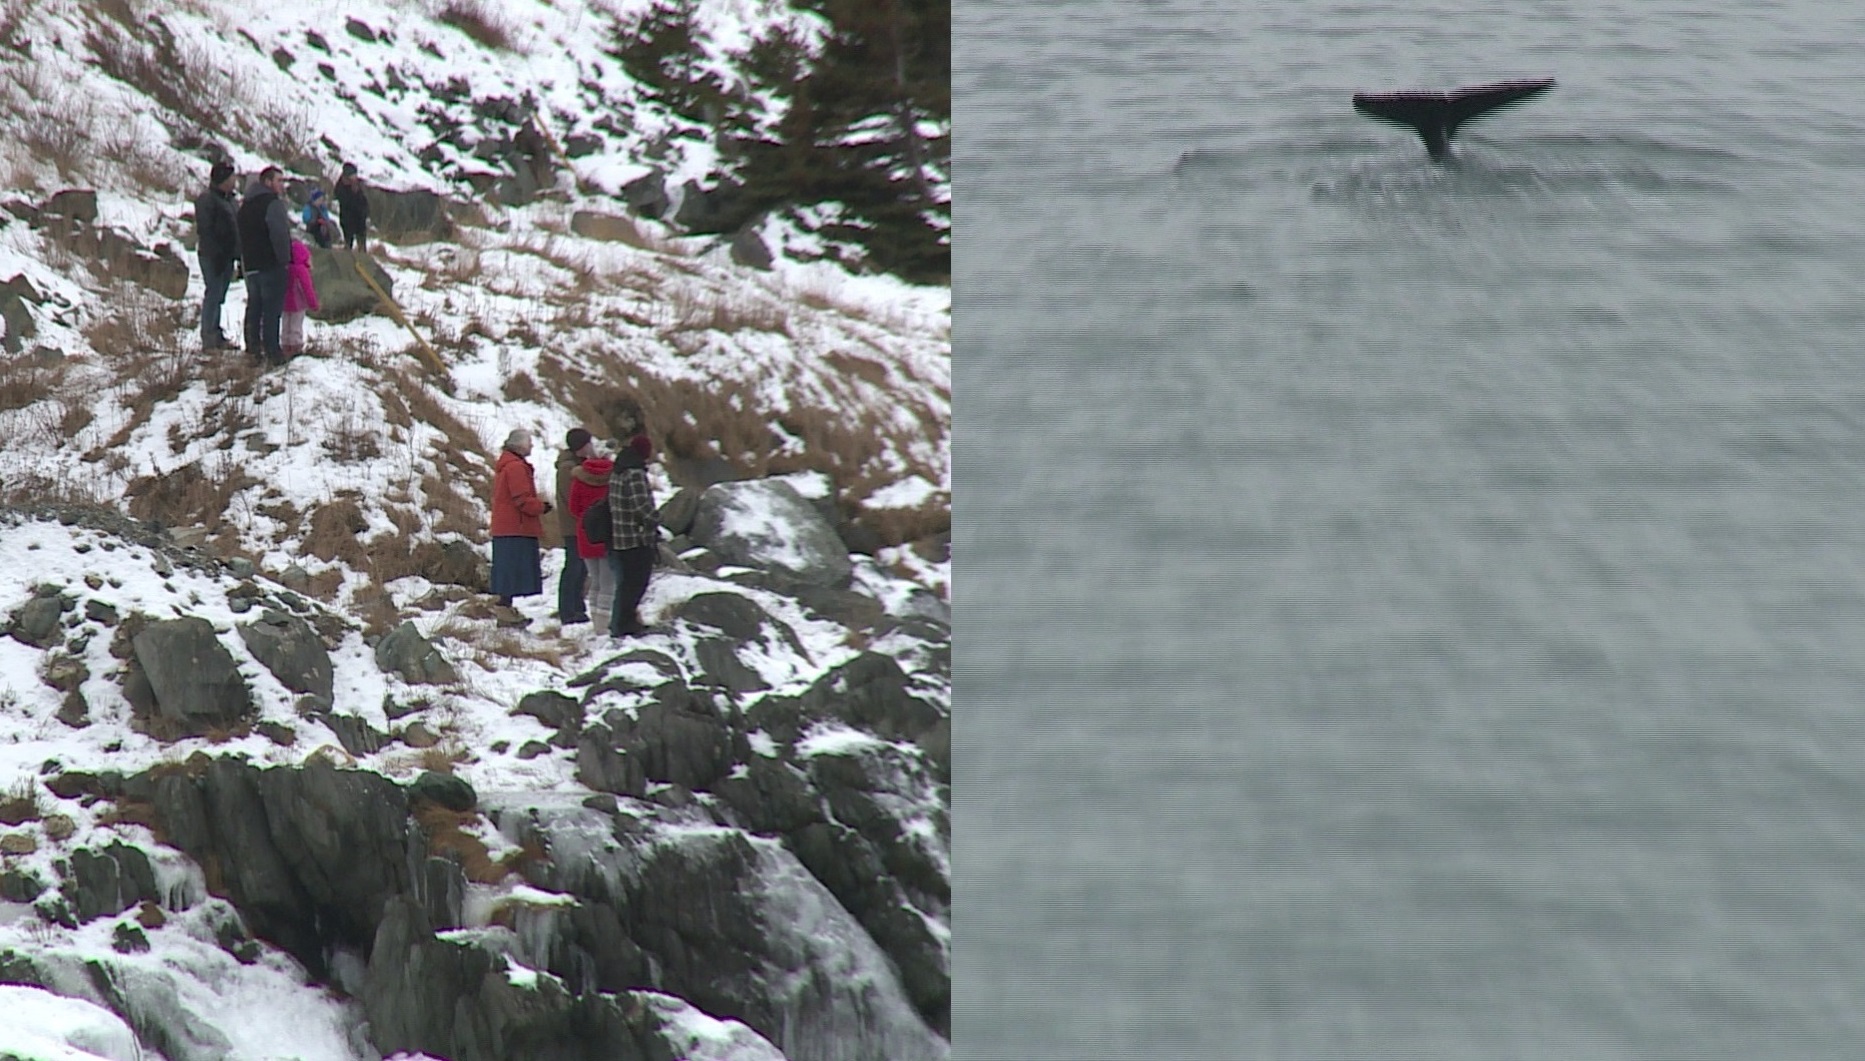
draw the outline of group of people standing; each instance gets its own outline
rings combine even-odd
[[[539,496],[529,458],[534,443],[528,430],[514,430],[505,442],[496,467],[492,499],[492,592],[507,610],[515,598],[543,593],[541,559],[543,517],[555,513],[566,557],[558,586],[557,618],[564,627],[590,621],[592,612],[605,618],[610,636],[626,637],[647,631],[638,610],[650,582],[659,547],[659,524],[652,490],[645,470],[654,452],[639,405],[623,400],[614,414],[625,440],[608,456],[599,451],[591,432],[581,427],[570,429],[556,464],[556,496],[564,502],[562,509]],[[608,541],[592,541],[584,516],[599,503],[608,505]]]
[[[233,279],[243,273],[247,297],[244,320],[244,349],[255,361],[277,366],[304,350],[303,326],[306,313],[321,308],[312,277],[310,247],[293,237],[284,174],[278,167],[265,167],[237,200],[233,192],[238,178],[231,163],[223,160],[211,165],[207,189],[195,200],[197,255],[206,288],[199,322],[203,350],[234,349],[221,327],[222,308]],[[335,187],[346,248],[367,250],[368,202],[354,163],[346,163]],[[320,189],[314,189],[300,219],[306,231],[322,248],[331,246],[331,220]]]

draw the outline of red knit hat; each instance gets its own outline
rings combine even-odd
[[[628,446],[644,460],[650,459],[653,454],[653,446],[649,438],[644,434],[638,434],[629,440]]]

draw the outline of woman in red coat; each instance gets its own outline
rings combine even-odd
[[[504,606],[511,606],[514,598],[542,593],[540,542],[542,528],[540,516],[552,510],[552,505],[537,495],[533,471],[526,458],[533,447],[529,431],[517,429],[510,433],[497,460],[491,506],[492,563],[491,590]]]

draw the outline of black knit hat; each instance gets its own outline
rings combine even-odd
[[[592,435],[588,430],[578,427],[569,430],[566,437],[566,448],[572,452],[578,452],[591,441]]]
[[[217,186],[228,178],[234,175],[234,166],[230,161],[220,160],[213,163],[210,169],[210,185]]]

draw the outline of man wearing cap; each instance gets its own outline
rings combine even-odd
[[[237,180],[233,165],[229,161],[222,160],[212,163],[208,186],[194,203],[197,252],[205,287],[200,317],[200,332],[203,351],[227,348],[232,345],[221,330],[221,312],[240,254],[236,225],[234,188]]]
[[[335,196],[340,212],[340,221],[346,248],[366,252],[366,243],[369,205],[355,164],[345,162],[335,188]]]

